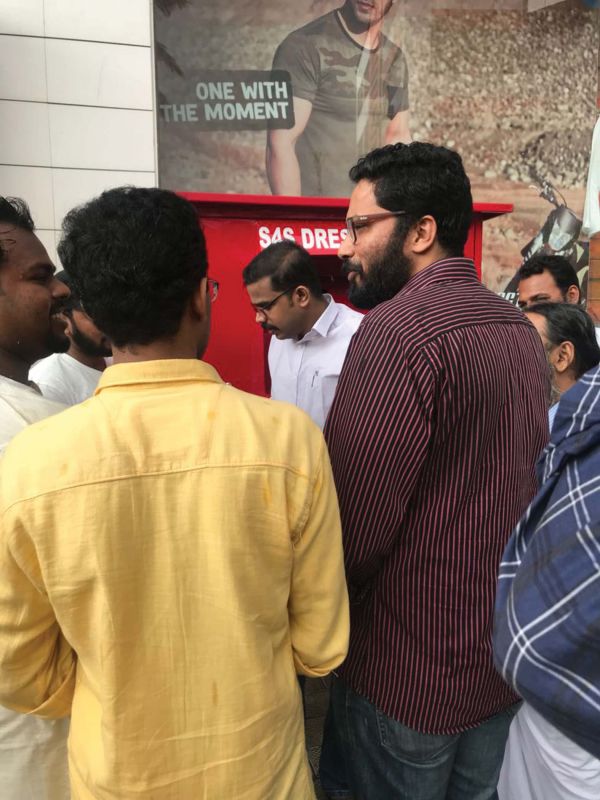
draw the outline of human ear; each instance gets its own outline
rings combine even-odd
[[[296,287],[292,296],[296,298],[298,303],[301,307],[305,307],[309,304],[311,295],[307,287],[301,285],[301,286]]]
[[[205,277],[201,279],[201,280],[191,298],[191,308],[196,317],[203,319],[208,313],[208,296],[207,298],[208,287],[207,278]]]
[[[418,220],[412,227],[407,237],[410,241],[411,250],[415,253],[423,253],[427,251],[432,247],[436,240],[437,234],[437,224],[434,218],[430,215],[425,215]]]
[[[558,373],[565,373],[571,366],[575,357],[574,345],[568,341],[563,342],[556,348],[553,360],[553,366]]]
[[[566,302],[573,304],[578,304],[580,301],[580,291],[577,286],[572,285],[567,288],[566,294]]]

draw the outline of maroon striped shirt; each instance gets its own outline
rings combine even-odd
[[[517,698],[493,668],[491,631],[494,597],[500,558],[511,531],[536,491],[534,464],[548,437],[548,367],[538,334],[523,314],[480,284],[471,260],[455,258],[438,261],[415,275],[400,293],[368,314],[351,343],[325,430],[340,502],[348,580],[352,605],[350,651],[340,673],[346,683],[388,715],[423,733],[454,734],[473,726],[514,703]]]

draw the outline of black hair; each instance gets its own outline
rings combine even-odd
[[[265,277],[270,277],[272,289],[279,292],[290,290],[302,285],[307,287],[313,296],[319,298],[323,295],[320,279],[314,262],[310,254],[303,248],[291,240],[286,240],[268,246],[254,257],[242,271],[242,278],[245,286],[255,283]]]
[[[28,206],[22,199],[14,197],[4,197],[0,196],[0,227],[8,226],[9,231],[14,228],[18,228],[30,232],[34,232],[35,226]],[[3,240],[5,244],[11,243],[9,232],[3,232],[0,236],[0,263],[5,258],[6,252]]]
[[[464,170],[462,159],[458,153],[447,148],[422,142],[413,142],[408,145],[399,143],[375,149],[360,159],[350,170],[349,177],[356,183],[364,179],[374,184],[374,192],[378,205],[387,210],[407,212],[407,216],[399,218],[397,224],[399,229],[408,227],[425,215],[431,215],[437,223],[437,240],[448,256],[462,256],[472,220],[473,206],[470,182]]]
[[[186,305],[208,270],[205,240],[194,206],[186,200],[169,191],[155,188],[122,187],[106,191],[97,198],[69,212],[63,222],[63,235],[58,247],[58,253],[85,311],[116,347],[147,344],[177,333]]]
[[[579,291],[580,286],[575,269],[566,257],[558,255],[549,255],[542,254],[534,256],[521,266],[517,273],[517,282],[541,274],[545,271],[550,273],[564,296],[569,288],[569,287],[575,285]]]
[[[548,342],[554,347],[568,341],[572,343],[574,348],[574,361],[572,367],[577,380],[585,373],[600,363],[600,347],[597,342],[595,326],[590,316],[577,304],[544,302],[530,306],[525,311],[526,315],[534,313],[544,317],[546,321],[546,329]]]

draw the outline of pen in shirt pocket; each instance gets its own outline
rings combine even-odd
[[[311,388],[314,388],[315,382],[317,379],[319,375],[319,370],[318,370],[314,372],[311,383]]]

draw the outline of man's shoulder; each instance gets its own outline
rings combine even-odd
[[[5,449],[15,436],[32,424],[63,411],[66,407],[64,404],[47,399],[30,387],[18,385],[0,376],[0,454]]]
[[[457,282],[456,284],[436,283],[422,287],[415,291],[400,292],[393,298],[379,305],[367,315],[361,330],[369,336],[395,336],[415,347],[462,329],[480,326],[497,326],[499,331],[503,325],[518,325],[529,331],[531,327],[522,312],[478,282],[467,283]]]
[[[70,407],[64,404],[50,400],[39,394],[39,406],[40,414],[39,418],[22,430],[14,440],[21,451],[27,450],[32,456],[37,453],[36,461],[42,461],[42,452],[46,447],[50,449],[57,447],[68,447],[71,437],[74,443],[80,440],[82,427],[91,423],[87,414],[82,415],[79,405]],[[74,423],[83,416],[79,427]],[[15,449],[12,442],[11,449]]]
[[[233,413],[239,415],[235,418],[243,425],[244,420],[252,421],[265,436],[271,437],[273,433],[273,425],[292,431],[300,427],[301,431],[300,436],[315,434],[320,435],[320,431],[307,414],[295,405],[285,402],[249,393],[231,386],[226,386],[223,391],[222,400],[223,405],[228,406]],[[293,343],[289,340],[280,341],[276,340],[278,344]]]
[[[364,319],[364,314],[352,308],[345,304],[334,301],[338,315],[338,321],[346,326],[351,328],[355,331]]]
[[[399,57],[405,58],[403,50],[401,46],[382,33],[380,40],[380,49],[388,52],[388,58],[395,59]]]
[[[91,375],[96,372],[98,377],[102,374],[83,364],[67,353],[59,353],[51,356],[37,363],[30,371],[30,379],[37,384],[45,397],[68,405],[72,405],[88,398],[92,392],[87,390]],[[81,387],[85,387],[84,392]]]
[[[63,370],[65,354],[61,353],[54,353],[35,363],[30,370],[30,379],[37,383],[43,379],[54,375],[58,372],[62,372]]]
[[[582,452],[592,455],[593,461],[600,462],[600,366],[596,366],[586,373],[567,391],[562,396],[557,410],[551,438],[553,447],[552,460],[555,466],[561,456],[577,457]]]
[[[70,408],[58,403],[52,403],[56,408],[55,412],[50,411],[20,430],[8,443],[2,461],[2,510],[12,504],[55,488],[60,479],[60,471],[66,469],[69,473],[78,459],[86,452],[85,427],[74,425],[70,420],[79,413],[78,407]],[[52,402],[40,397],[45,404]]]
[[[257,448],[262,458],[284,467],[301,468],[313,460],[323,444],[323,437],[321,431],[306,412],[291,403],[251,394],[227,385],[223,390],[220,406],[224,428],[214,434],[222,436],[224,443],[233,437],[243,437],[249,453]],[[236,425],[232,428],[230,419],[236,419]]]
[[[31,425],[17,434],[7,447],[2,466],[5,485],[1,488],[5,504],[29,499],[91,481],[98,482],[142,474],[145,466],[138,461],[145,451],[142,447],[135,459],[129,459],[131,432],[125,428],[119,433],[117,420],[107,427],[106,407],[99,395]],[[292,405],[247,393],[224,384],[209,419],[210,430],[199,430],[197,435],[206,437],[208,464],[229,465],[249,465],[263,462],[307,476],[313,472],[321,447],[322,435],[318,428],[304,412]],[[160,430],[154,446],[161,452],[173,444]],[[188,396],[188,402],[194,404],[193,394]]]
[[[336,18],[336,9],[321,16],[290,32],[284,40],[284,42],[297,40],[310,39],[317,37],[334,35],[340,32],[340,28]]]

